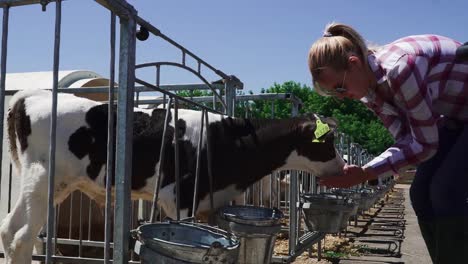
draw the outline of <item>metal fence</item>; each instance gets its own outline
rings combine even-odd
[[[100,87],[84,89],[65,88],[61,90],[58,86],[62,24],[62,1],[28,0],[0,0],[0,5],[3,9],[2,37],[0,79],[0,117],[4,117],[5,99],[14,92],[5,88],[9,19],[10,9],[32,4],[40,4],[45,12],[49,4],[55,3],[55,26],[52,87],[37,87],[52,90],[53,99],[51,109],[52,115],[49,153],[50,157],[48,181],[48,208],[46,232],[43,236],[46,247],[44,254],[35,255],[34,260],[44,260],[47,264],[56,261],[83,263],[110,263],[111,259],[117,263],[127,263],[134,260],[128,253],[131,246],[129,236],[130,228],[137,226],[140,219],[154,221],[156,214],[155,208],[158,194],[156,189],[152,203],[130,202],[133,109],[134,105],[160,105],[169,110],[173,106],[176,120],[180,102],[189,105],[202,111],[202,122],[208,123],[207,111],[231,116],[235,115],[235,109],[241,105],[245,107],[244,115],[248,115],[248,102],[254,100],[287,100],[291,102],[291,115],[295,116],[299,113],[300,100],[290,94],[236,95],[236,90],[244,88],[242,82],[234,76],[228,75],[212,66],[164,34],[158,29],[137,15],[136,10],[124,0],[97,0],[96,2],[109,10],[110,22],[109,50],[110,54],[109,71],[109,87]],[[72,194],[66,205],[54,207],[55,166],[57,99],[58,92],[75,93],[107,93],[109,105],[108,147],[107,152],[116,154],[107,156],[107,178],[111,177],[115,166],[115,205],[113,211],[111,204],[111,180],[106,181],[106,206],[104,216],[98,220],[96,209],[89,200],[79,193]],[[314,176],[304,172],[290,171],[286,172],[274,172],[268,177],[266,186],[252,186],[259,192],[249,191],[243,197],[244,203],[280,208],[289,214],[289,256],[273,258],[275,262],[289,262],[323,237],[323,233],[309,232],[301,228],[301,217],[297,204],[301,192],[317,192],[324,191],[323,187],[319,187]],[[167,61],[139,64],[135,61],[136,37],[143,40],[150,34],[165,41],[181,52],[178,61]],[[336,145],[338,149],[350,164],[364,165],[371,157],[363,149],[344,135],[338,133]],[[162,85],[160,81],[161,67],[173,67],[194,74],[202,83],[187,85]],[[213,96],[187,98],[177,95],[176,91],[202,89],[211,91]],[[56,256],[54,253],[58,244],[78,246],[77,256]],[[146,81],[134,75],[137,69],[154,69],[155,82]],[[101,227],[104,231],[103,240],[95,239],[92,222],[103,220]],[[97,248],[103,254],[102,258],[84,256],[85,247]],[[203,76],[208,70],[223,81],[215,84]],[[119,49],[116,51],[116,23],[117,17],[120,21]],[[141,94],[146,92],[157,93],[159,98],[147,99]],[[114,131],[113,122],[113,104],[117,104],[116,115],[117,126]],[[11,170],[3,170],[6,166],[2,163],[2,178],[8,174],[11,182]],[[70,228],[63,231],[58,229],[62,220]],[[178,185],[178,155],[176,150],[176,186]],[[270,195],[268,202],[262,196],[266,192],[268,187]],[[116,76],[115,68],[117,52],[119,69]],[[195,61],[195,66],[190,66],[187,62],[188,58]],[[3,139],[4,125],[1,121],[0,133]],[[274,105],[272,102],[271,117],[275,117]],[[180,189],[176,187],[176,196],[180,198]],[[75,234],[71,226],[76,226],[79,234]],[[62,238],[56,235],[61,232],[66,233]],[[114,132],[116,144],[112,145]],[[0,144],[3,156],[3,140]],[[117,80],[118,87],[113,87]],[[5,161],[4,157],[0,156],[0,160]],[[120,227],[112,230],[112,226]],[[135,83],[142,85],[135,87]],[[74,213],[77,209],[78,216]]]
[[[110,22],[109,51],[110,55],[109,72],[110,79],[108,92],[109,104],[109,124],[113,124],[113,104],[117,103],[116,116],[115,140],[117,145],[108,144],[108,153],[115,153],[115,160],[113,155],[108,155],[107,166],[107,177],[111,177],[113,167],[115,167],[115,196],[114,225],[119,227],[111,231],[111,185],[109,180],[106,189],[105,235],[104,248],[104,261],[109,264],[111,248],[113,253],[113,261],[117,263],[126,263],[130,260],[128,256],[131,207],[130,203],[132,135],[133,112],[135,88],[135,83],[142,84],[148,89],[161,93],[174,103],[176,117],[178,101],[193,104],[206,113],[210,111],[226,114],[231,114],[233,110],[233,98],[236,88],[242,88],[242,84],[237,78],[228,75],[208,63],[164,34],[158,29],[139,16],[133,6],[122,0],[97,0],[96,2],[109,10]],[[59,242],[54,233],[57,214],[54,205],[55,165],[57,100],[61,42],[62,24],[62,1],[26,0],[1,0],[0,5],[3,9],[1,67],[0,116],[4,117],[4,101],[7,94],[5,85],[9,19],[10,10],[24,5],[41,4],[43,11],[47,11],[47,6],[54,2],[55,6],[55,25],[52,87],[43,88],[51,88],[53,97],[51,110],[52,116],[50,135],[48,190],[48,206],[46,234],[46,248],[45,255],[38,255],[33,258],[39,260],[45,260],[47,264],[56,261],[79,262],[101,262],[96,259],[91,259],[54,256],[56,243]],[[160,84],[160,67],[175,67],[189,72],[198,77],[214,94],[214,100],[222,105],[220,111],[190,101],[164,89]],[[150,63],[137,65],[135,60],[136,42],[135,36],[143,40],[145,34],[162,39],[180,51],[181,56],[179,61]],[[213,73],[224,81],[225,97],[222,98],[208,80],[203,77],[202,69]],[[135,69],[154,67],[157,82],[151,83],[135,76]],[[116,44],[119,40],[118,59],[119,68],[116,76],[115,72],[116,56]],[[114,126],[109,126],[108,130],[109,142],[113,142]],[[120,24],[120,34],[117,39],[116,21],[118,17]],[[195,66],[186,65],[186,57],[196,62]],[[118,87],[114,89],[114,83],[118,79]],[[0,129],[2,134],[4,130],[2,121]],[[78,243],[84,245],[81,238]],[[114,243],[110,244],[112,235]],[[137,33],[137,25],[141,27]]]

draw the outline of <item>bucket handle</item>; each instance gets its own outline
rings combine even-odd
[[[220,235],[224,235],[229,238],[229,240],[233,239],[237,241],[238,239],[236,236],[231,233],[221,229],[213,227],[208,225],[195,223],[190,221],[186,221],[178,220],[180,221],[174,220],[170,220],[172,221],[168,221],[169,223],[182,224],[203,228],[208,230],[212,232]]]

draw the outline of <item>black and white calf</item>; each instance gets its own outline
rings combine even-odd
[[[212,147],[213,167],[214,206],[218,208],[234,198],[255,182],[277,169],[294,169],[310,171],[318,176],[341,175],[344,163],[342,159],[336,152],[333,141],[333,135],[330,131],[319,137],[321,142],[314,142],[317,115],[277,120],[262,120],[240,119],[209,114],[210,143]],[[15,263],[30,263],[34,238],[46,221],[49,137],[52,97],[50,92],[37,90],[19,92],[12,98],[8,115],[8,132],[12,160],[17,173],[22,179],[21,194],[12,212],[3,220],[0,230],[8,261]],[[107,149],[107,105],[66,94],[58,94],[55,189],[55,204],[60,203],[74,190],[79,189],[101,204],[105,201],[105,180]],[[166,109],[134,109],[132,199],[151,200],[156,182],[165,113]],[[180,109],[178,123],[180,131],[178,140],[180,157],[181,193],[181,217],[191,216],[196,160],[196,151],[200,130],[201,112]],[[165,140],[168,144],[166,148],[165,161],[162,165],[164,177],[158,202],[169,217],[176,218],[174,167],[174,121],[171,117]],[[209,188],[207,170],[206,138],[203,143],[197,214],[209,211]],[[327,123],[332,131],[336,126],[332,119],[322,118],[322,122]]]

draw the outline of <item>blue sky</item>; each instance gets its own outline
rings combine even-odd
[[[244,82],[246,90],[257,92],[262,88],[267,88],[274,84],[292,80],[308,85],[312,82],[307,69],[307,53],[310,46],[321,35],[326,24],[332,21],[342,22],[352,25],[368,40],[378,44],[385,44],[405,35],[432,33],[448,36],[463,42],[468,41],[468,0],[446,1],[438,0],[348,1],[330,0],[326,1],[298,0],[239,0],[235,1],[205,0],[167,0],[163,1],[129,0],[141,17],[150,22],[164,33],[193,52],[212,65],[228,74],[234,74]],[[63,4],[62,47],[60,68],[64,70],[87,69],[108,77],[109,51],[109,12],[93,1],[89,0],[67,0]],[[47,71],[52,69],[54,10],[54,4],[50,4],[45,14],[38,5],[12,8],[10,12],[9,41],[7,72]],[[137,43],[137,63],[180,60],[180,52],[153,37],[147,41]],[[162,68],[162,83],[191,83],[199,81],[188,73],[170,68]],[[154,73],[148,70],[136,73],[140,78],[154,82]],[[213,74],[206,74],[210,81],[217,79]]]

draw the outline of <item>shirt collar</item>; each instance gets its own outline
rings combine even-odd
[[[375,76],[377,80],[378,85],[382,84],[383,82],[387,81],[386,75],[384,70],[381,65],[380,61],[376,58],[375,54],[372,53],[368,55],[367,60],[368,58],[368,63]]]
[[[368,58],[368,63],[377,81],[377,85],[381,85],[383,83],[387,81],[387,78],[384,70],[381,65],[379,60],[376,58],[375,54],[372,53],[368,55],[367,60]],[[372,106],[373,102],[375,104],[377,100],[377,97],[375,92],[374,89],[370,89],[369,93],[364,97],[359,100],[368,106]]]

